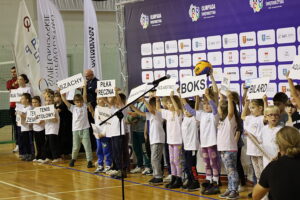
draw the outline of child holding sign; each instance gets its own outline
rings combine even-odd
[[[36,155],[34,160],[32,161],[40,161],[46,159],[44,158],[45,154],[44,150],[45,142],[45,125],[44,121],[42,121],[38,120],[37,123],[33,123],[33,133],[36,146]],[[41,106],[41,100],[39,96],[34,96],[32,99],[32,104],[33,108],[36,108]]]
[[[72,158],[69,164],[70,167],[74,167],[75,162],[77,158],[81,146],[81,142],[83,144],[86,154],[87,164],[87,168],[91,168],[94,167],[92,161],[92,152],[89,131],[90,126],[88,120],[88,107],[86,103],[87,101],[87,94],[86,87],[84,84],[83,89],[83,95],[79,94],[75,94],[73,101],[75,105],[69,103],[66,98],[66,94],[62,94],[62,99],[73,115],[72,116],[72,121],[73,141],[72,154]]]
[[[288,72],[286,77],[287,77],[289,85],[291,92],[291,101],[293,105],[297,108],[297,111],[293,113],[292,117],[293,125],[293,126],[299,130],[300,130],[300,112],[299,114],[300,108],[300,85],[297,85],[295,86],[292,79],[290,78],[289,77],[289,72]]]
[[[19,136],[20,141],[19,146],[20,149],[24,154],[25,155],[22,160],[31,161],[33,160],[34,149],[33,142],[32,130],[32,126],[31,124],[26,122],[26,115],[27,111],[32,110],[31,103],[31,97],[29,93],[23,93],[21,97],[21,104],[23,105],[23,109],[21,113],[19,110],[19,114],[21,118],[21,132]]]

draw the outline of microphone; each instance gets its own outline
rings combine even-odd
[[[162,77],[158,79],[153,81],[152,83],[153,85],[157,85],[161,82],[165,80],[170,78],[170,76],[168,73],[167,75]]]

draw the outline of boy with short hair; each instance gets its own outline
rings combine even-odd
[[[288,96],[284,93],[282,92],[278,92],[278,94],[277,92],[273,98],[273,104],[279,108],[280,112],[279,123],[283,125],[285,125],[285,124],[288,120],[288,115],[285,110],[285,108],[287,104],[288,100]]]

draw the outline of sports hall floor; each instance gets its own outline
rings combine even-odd
[[[121,181],[113,179],[105,175],[101,174],[97,175],[93,173],[95,168],[90,169],[86,168],[86,162],[83,154],[76,164],[75,168],[69,168],[67,161],[55,165],[47,164],[41,164],[30,162],[20,161],[17,155],[11,152],[14,146],[13,144],[0,144],[0,200],[20,199],[25,200],[42,200],[46,199],[59,200],[92,200],[96,199],[107,200],[116,200],[121,199]],[[157,187],[148,185],[148,180],[152,177],[133,174],[129,174],[127,179],[125,179],[125,200],[160,200],[164,199],[169,200],[177,199],[184,200],[200,199],[198,200],[211,199],[220,199],[217,195],[213,196],[202,196],[199,191],[194,192],[190,192],[180,189],[166,189],[162,186]],[[248,199],[247,194],[251,191],[251,187],[247,187],[245,192],[240,193],[241,199]],[[222,192],[226,190],[226,186],[222,186]]]

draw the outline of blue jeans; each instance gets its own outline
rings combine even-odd
[[[98,162],[99,166],[103,166],[104,162],[104,158],[105,158],[106,166],[112,166],[112,160],[111,139],[106,137],[102,137],[104,138],[96,139],[97,145],[97,149],[96,153],[98,158]]]
[[[221,157],[222,161],[224,164],[228,177],[228,190],[230,191],[234,191],[238,192],[239,178],[237,170],[237,152],[221,151]]]

